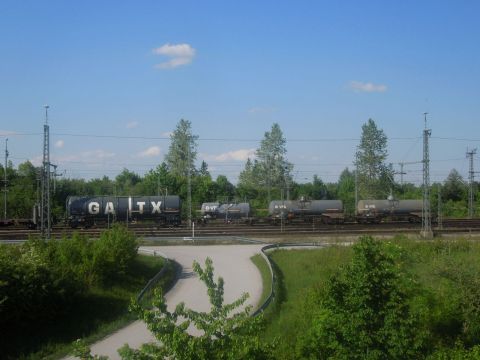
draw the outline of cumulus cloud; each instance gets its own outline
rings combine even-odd
[[[367,82],[351,81],[349,85],[349,88],[356,92],[386,92],[387,90],[387,86],[383,84],[375,84]]]
[[[126,124],[126,128],[129,129],[137,128],[139,124],[139,122],[137,121],[132,121]]]
[[[59,140],[55,142],[54,146],[57,148],[63,148],[64,146],[64,140]]]
[[[230,161],[245,161],[249,158],[251,159],[255,157],[255,149],[240,149],[216,155],[206,154],[201,154],[206,160],[213,161],[223,162]]]
[[[143,151],[138,154],[139,157],[152,157],[159,156],[161,152],[161,151],[160,147],[156,146],[152,146]]]
[[[155,55],[165,56],[171,59],[169,60],[155,65],[156,68],[161,69],[170,69],[175,68],[179,66],[186,65],[190,64],[195,56],[196,50],[188,44],[170,44],[168,43],[152,50]]]

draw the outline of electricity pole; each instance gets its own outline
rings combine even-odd
[[[423,196],[422,219],[422,227],[421,236],[425,239],[429,239],[433,237],[433,234],[431,226],[431,218],[430,203],[429,199],[430,195],[430,187],[429,164],[429,138],[431,135],[431,129],[427,129],[427,112],[425,112],[424,117],[425,127],[423,133]]]
[[[4,176],[4,218],[6,221],[7,217],[7,175],[8,157],[9,153],[8,152],[8,137],[5,142],[5,157]]]
[[[192,204],[191,183],[191,154],[190,143],[191,139],[190,135],[188,135],[187,142],[188,150],[187,148],[188,154],[187,164],[188,174],[188,192],[187,194],[189,207],[188,220],[189,228],[193,227],[192,226]]]
[[[45,116],[44,133],[42,173],[41,180],[41,229],[42,237],[49,239],[51,230],[51,219],[50,196],[50,165],[49,142],[49,136],[48,113],[49,106],[45,104]]]
[[[468,152],[468,148],[467,151],[466,156],[469,160],[469,193],[468,210],[468,214],[469,218],[473,218],[474,212],[474,165],[473,158],[476,153],[477,149],[476,148]]]
[[[443,229],[443,225],[442,208],[442,204],[441,195],[442,187],[440,183],[438,185],[438,202],[437,207],[438,205],[437,214],[437,220],[438,228],[439,230]]]

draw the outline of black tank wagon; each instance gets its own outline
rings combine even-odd
[[[173,195],[167,196],[72,196],[67,198],[66,205],[67,218],[69,225],[73,228],[80,226],[90,227],[95,224],[102,224],[117,221],[122,222],[141,221],[148,220],[164,226],[177,226],[181,224],[181,201],[179,196]]]
[[[390,218],[394,220],[407,220],[412,223],[421,221],[423,202],[422,200],[397,200],[393,199],[391,200],[360,200],[357,205],[357,221],[363,223],[378,223],[386,218]]]
[[[275,200],[270,202],[269,207],[269,214],[271,222],[277,222],[280,220],[292,221],[298,219],[305,221],[315,221],[315,219],[319,219],[325,223],[344,223],[343,202],[340,200],[306,200],[304,197],[299,200]]]

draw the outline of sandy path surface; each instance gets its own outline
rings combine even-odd
[[[206,311],[210,309],[206,288],[193,271],[192,264],[195,259],[203,265],[207,256],[212,259],[215,270],[215,279],[220,275],[225,279],[224,294],[225,303],[229,303],[237,299],[246,291],[251,295],[246,303],[257,307],[262,291],[262,283],[261,276],[255,265],[251,262],[250,257],[260,252],[262,245],[216,245],[212,246],[155,246],[142,247],[142,249],[149,249],[158,251],[182,265],[182,272],[179,279],[171,290],[165,295],[170,312],[181,301],[194,310]],[[154,341],[154,338],[143,322],[137,321],[116,332],[92,346],[92,354],[105,355],[112,359],[120,359],[117,349],[127,343],[132,347],[137,348],[144,343]]]

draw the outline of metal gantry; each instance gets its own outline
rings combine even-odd
[[[45,104],[45,118],[44,131],[43,154],[42,170],[41,179],[41,198],[40,221],[40,227],[43,238],[49,239],[51,234],[51,219],[50,196],[50,165],[49,142],[49,136],[48,113],[49,106]]]
[[[470,151],[469,152],[467,148],[466,156],[469,160],[469,189],[468,210],[468,214],[469,218],[473,218],[474,214],[474,173],[475,175],[474,166],[474,156],[476,153],[477,149],[475,148]]]
[[[423,238],[428,239],[433,237],[433,234],[431,224],[431,217],[430,202],[429,200],[430,196],[430,192],[429,157],[429,138],[431,135],[431,129],[427,128],[427,114],[425,111],[424,116],[425,127],[423,133],[423,196],[422,219],[422,230],[421,234]]]

